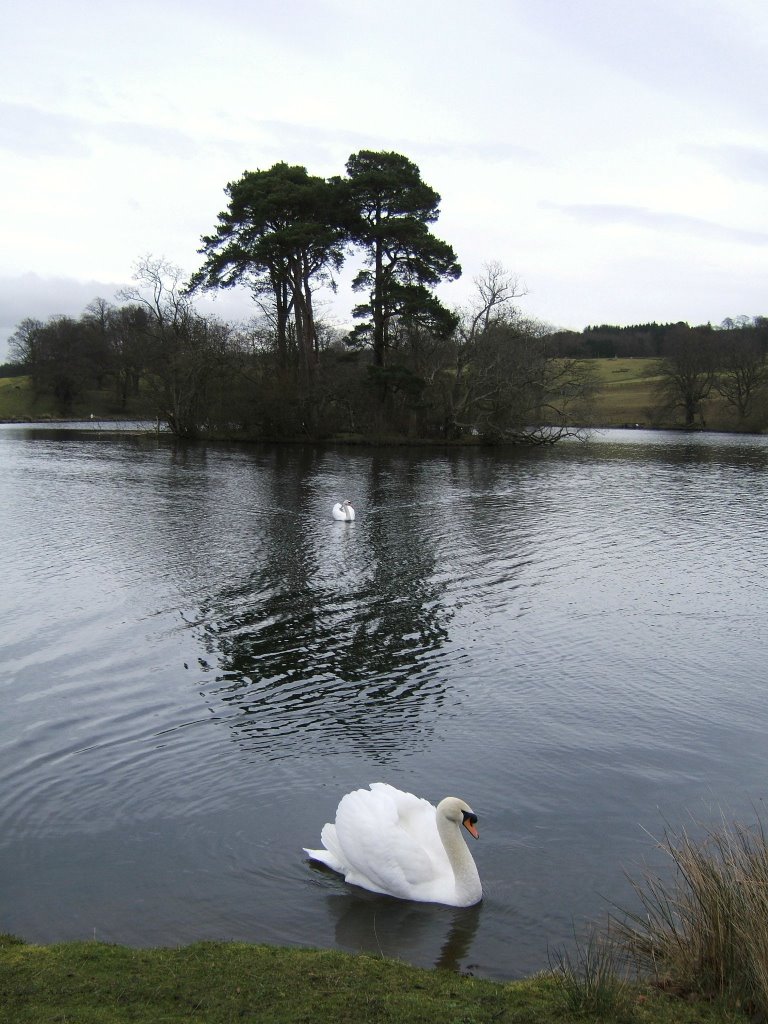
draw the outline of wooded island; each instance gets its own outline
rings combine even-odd
[[[87,396],[106,393],[113,416],[146,415],[164,422],[180,438],[225,437],[264,440],[399,440],[549,443],[593,425],[644,425],[760,431],[768,427],[768,318],[739,316],[720,325],[656,324],[590,327],[581,332],[557,330],[522,313],[516,301],[525,293],[516,275],[492,261],[475,280],[474,298],[465,308],[447,309],[433,289],[462,274],[454,250],[430,230],[439,217],[440,195],[422,180],[418,166],[398,153],[363,150],[348,158],[345,175],[325,179],[284,163],[244,175],[225,187],[228,203],[211,235],[202,237],[202,266],[189,278],[163,258],[143,257],[136,266],[135,285],[119,293],[120,306],[97,297],[78,318],[23,319],[11,339],[11,363],[0,369],[5,376],[25,375],[42,407],[49,398],[58,416],[74,415]],[[319,298],[348,258],[360,266],[352,285],[360,298],[344,331],[323,320]],[[202,290],[249,288],[256,313],[249,323],[232,324],[198,311],[194,301]],[[606,387],[631,380],[645,377],[643,388],[625,388],[626,407],[611,400],[609,416],[601,399]],[[641,359],[642,370],[621,367],[625,380],[613,380],[605,360]]]

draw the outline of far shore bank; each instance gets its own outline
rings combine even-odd
[[[593,377],[595,385],[587,422],[573,423],[574,429],[591,430],[615,429],[764,434],[768,429],[768,413],[764,391],[755,396],[749,415],[740,418],[722,397],[714,393],[702,402],[693,427],[686,426],[681,408],[666,408],[659,389],[658,360],[641,358],[597,358],[584,361]],[[0,424],[95,422],[142,422],[158,424],[158,396],[143,390],[129,397],[126,405],[117,401],[113,390],[92,390],[81,393],[64,413],[52,394],[34,392],[30,376],[0,377]],[[347,434],[312,440],[306,437],[258,437],[237,435],[224,438],[219,430],[216,435],[202,439],[306,443],[371,444],[490,445],[490,441],[471,436],[458,440],[363,436]]]
[[[193,439],[183,439],[186,443],[231,442],[262,444],[372,446],[488,449],[526,446],[522,441],[490,441],[480,438],[442,439],[399,437],[338,436],[319,438],[295,437],[256,437],[242,434],[224,435],[215,432]],[[133,416],[119,417],[107,416],[90,418],[81,416],[64,417],[64,416],[0,418],[0,426],[54,427],[80,424],[92,432],[123,432],[172,435],[166,423]],[[574,425],[572,429],[579,432],[581,440],[588,440],[590,434],[613,430],[697,435],[726,434],[745,436],[765,436],[768,430],[754,430],[723,427],[664,425],[633,423],[607,423],[603,424]]]

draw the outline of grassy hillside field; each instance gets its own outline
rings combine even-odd
[[[595,403],[595,426],[619,426],[639,424],[646,426],[656,425],[654,421],[658,416],[659,399],[655,391],[661,379],[657,370],[657,361],[653,359],[631,358],[608,358],[583,360],[592,370],[598,383],[598,391]]]
[[[684,425],[683,410],[665,408],[665,401],[659,389],[663,379],[659,372],[659,360],[647,358],[603,358],[584,361],[592,370],[598,385],[593,426],[606,427],[641,426],[651,428],[678,428]],[[763,408],[759,408],[756,400],[752,419],[740,422],[733,408],[713,390],[708,400],[703,403],[703,412],[706,428],[711,430],[753,432],[764,432],[768,423],[768,410],[765,406],[766,396],[762,398]]]
[[[145,397],[140,396],[131,400],[127,408],[123,410],[112,391],[87,391],[73,406],[72,410],[64,418],[59,410],[54,396],[50,394],[35,395],[29,377],[0,377],[0,422],[30,422],[61,419],[88,419],[92,415],[98,419],[155,419],[154,405]]]

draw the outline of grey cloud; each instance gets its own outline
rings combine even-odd
[[[328,159],[334,158],[340,146],[346,147],[350,154],[361,149],[393,150],[414,158],[422,155],[501,162],[509,160],[538,163],[542,157],[536,151],[520,145],[503,141],[457,142],[439,139],[405,139],[344,129],[330,130],[309,125],[261,119],[255,125],[271,142],[271,148],[282,153],[277,159],[285,159],[285,151]],[[305,157],[292,155],[289,159],[300,159],[305,162]]]
[[[174,129],[137,122],[99,121],[46,111],[28,105],[0,103],[0,147],[26,157],[58,157],[85,158],[90,157],[94,141],[102,140],[131,148],[140,147],[164,154],[185,158],[196,154],[200,147],[196,140]]]
[[[111,282],[92,280],[83,281],[65,277],[46,277],[30,271],[19,275],[0,275],[0,364],[7,360],[7,342],[23,319],[29,318],[45,322],[52,316],[64,315],[79,318],[93,299],[100,298],[119,306],[124,300],[118,295],[118,291],[136,282]],[[235,289],[222,294],[216,293],[196,297],[195,303],[200,312],[223,320],[242,321],[254,316],[254,307],[251,295],[246,289]]]
[[[768,245],[768,232],[736,228],[688,215],[656,211],[643,207],[615,204],[565,204],[543,203],[543,207],[557,210],[583,224],[600,225],[624,224],[656,231],[672,231],[710,240],[761,246]]]
[[[468,142],[464,143],[442,142],[438,140],[433,142],[423,141],[414,144],[420,151],[439,156],[467,159],[478,159],[488,162],[496,162],[517,161],[527,163],[540,163],[542,159],[541,155],[535,151],[512,143],[500,142]]]
[[[16,104],[0,103],[0,147],[26,157],[59,156],[80,158],[88,156],[89,148],[80,137],[82,130],[82,123],[79,119],[65,115],[53,114],[30,107]]]
[[[107,122],[102,124],[91,124],[90,130],[95,136],[130,148],[139,147],[152,150],[156,154],[161,154],[173,157],[190,158],[200,152],[200,144],[194,139],[177,130],[157,125],[128,122]]]
[[[755,182],[764,186],[768,180],[768,149],[744,145],[722,144],[720,145],[698,145],[685,147],[684,151],[702,157],[708,162],[732,178],[744,181]]]
[[[79,317],[90,302],[99,296],[113,302],[117,290],[124,285],[92,280],[83,282],[71,278],[57,277],[44,277],[31,272],[13,276],[0,276],[0,362],[5,361],[7,340],[22,320],[28,318],[46,321],[50,316],[63,315]]]
[[[750,119],[762,128],[766,112],[766,65],[760,30],[764,20],[755,3],[753,19],[741,16],[730,0],[711,0],[704,6],[692,0],[671,5],[667,0],[647,0],[642,4],[617,3],[613,0],[594,0],[589,5],[563,4],[561,0],[539,0],[534,4],[519,5],[519,13],[534,28],[569,50],[586,54],[587,58],[664,95],[686,97],[689,102],[731,112],[733,120]]]

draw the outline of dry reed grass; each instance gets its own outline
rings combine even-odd
[[[723,822],[719,827],[703,831],[703,838],[694,839],[685,831],[666,833],[659,845],[673,860],[674,874],[671,883],[649,873],[639,882],[632,881],[643,910],[627,914],[619,925],[621,945],[638,969],[666,988],[725,1000],[749,1012],[756,1020],[768,1020],[768,842],[763,824],[759,819],[754,827]]]

